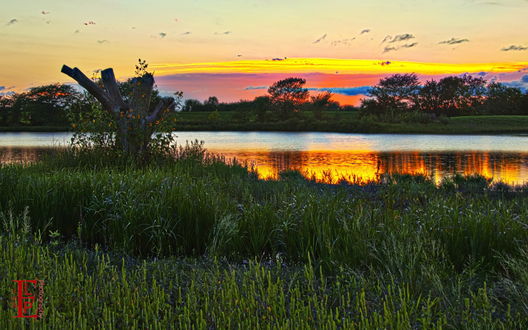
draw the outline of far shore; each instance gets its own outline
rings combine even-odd
[[[195,113],[181,113],[176,116],[177,120],[174,131],[265,131],[288,132],[330,132],[376,134],[433,134],[466,135],[484,134],[489,135],[521,135],[528,134],[528,116],[512,116],[508,115],[500,116],[468,116],[447,118],[442,121],[426,123],[392,123],[360,120],[354,113],[344,112],[333,112],[326,114],[320,121],[307,117],[295,118],[282,121],[268,122],[261,122],[254,120],[243,121],[237,118],[234,112],[219,112],[219,116],[214,120],[209,119],[211,112],[199,112]],[[0,127],[0,132],[67,132],[72,130],[66,126],[15,126],[11,127]]]

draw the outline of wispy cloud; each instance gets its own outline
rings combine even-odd
[[[330,93],[340,94],[348,96],[367,95],[372,87],[370,86],[360,86],[356,87],[311,87],[306,89],[311,91],[332,92]],[[266,86],[249,86],[244,88],[244,90],[266,90],[269,88]]]
[[[167,35],[168,34],[164,32],[160,32],[159,35],[161,38],[165,38]]]
[[[91,25],[96,25],[96,22],[92,21],[86,21],[88,22],[84,22],[85,27],[86,26]]]
[[[403,48],[412,48],[418,45],[418,43],[417,42],[413,42],[415,43],[404,44],[400,46],[389,46],[385,47],[383,52],[386,53],[392,51],[396,51]]]
[[[318,40],[313,41],[313,44],[316,44],[320,42],[326,38],[327,36],[326,32],[324,35],[317,39]]]
[[[103,40],[97,40],[97,43],[101,44],[106,43],[110,42],[109,41],[105,39]]]
[[[509,47],[505,47],[500,50],[502,51],[523,51],[528,50],[528,47],[517,45],[510,45]]]
[[[351,45],[352,41],[353,41],[357,38],[355,37],[351,38],[349,38],[332,41],[331,44],[333,46],[337,46],[342,45],[347,46]]]
[[[446,40],[439,42],[439,44],[443,44],[452,45],[459,44],[467,42],[469,42],[469,39],[464,39],[452,38],[448,40]]]
[[[415,43],[405,44],[399,47],[402,48],[411,48],[417,46],[418,44],[417,42],[413,42]]]
[[[223,32],[216,32],[213,34],[218,35],[228,35],[232,33],[231,31],[225,31]]]
[[[50,14],[50,11],[46,11],[45,10],[41,11],[42,16],[43,15],[47,15]]]
[[[360,35],[365,34],[371,32],[371,30],[369,29],[365,29],[361,31],[360,34]]]
[[[370,92],[371,86],[360,86],[356,87],[322,87],[306,88],[310,91],[318,91],[329,92],[337,94],[340,94],[348,96],[366,95]]]
[[[9,20],[6,25],[12,25],[18,22],[18,20],[14,18],[10,20]]]
[[[412,34],[407,33],[405,34],[401,34],[393,36],[395,37],[387,36],[386,36],[383,42],[387,41],[389,43],[393,43],[410,40],[410,39],[414,39],[416,37]]]
[[[187,31],[181,34],[182,35],[189,35],[192,33],[189,31]]]
[[[521,90],[524,92],[527,92],[528,90],[528,75],[524,75],[518,80],[511,81],[507,82],[501,82],[505,85],[509,87],[522,89]]]

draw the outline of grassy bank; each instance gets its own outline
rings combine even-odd
[[[166,324],[201,327],[223,327],[236,324],[249,327],[328,326],[377,328],[450,327],[522,327],[528,318],[528,254],[528,188],[491,184],[481,177],[455,178],[437,186],[423,177],[401,176],[361,186],[350,183],[331,185],[308,181],[295,173],[284,173],[282,181],[263,181],[241,166],[230,166],[197,151],[181,154],[178,161],[140,168],[101,157],[72,158],[66,154],[33,166],[5,166],[0,171],[1,252],[2,314],[9,313],[7,290],[14,279],[39,277],[47,281],[46,322],[115,326],[128,327],[134,325],[167,328]],[[0,320],[14,326],[20,320]]]
[[[526,298],[528,255],[502,261],[509,276],[485,283],[475,274],[478,270],[477,265],[446,280],[440,275],[428,272],[425,281],[431,280],[433,285],[426,290],[416,291],[416,282],[401,279],[402,274],[386,272],[362,271],[339,265],[331,275],[325,275],[316,263],[310,262],[303,265],[289,265],[277,259],[234,263],[219,259],[195,259],[170,258],[159,260],[140,260],[124,255],[80,248],[77,242],[66,244],[54,240],[46,244],[20,226],[9,226],[11,219],[3,217],[8,224],[0,235],[0,317],[0,326],[4,329],[37,328],[147,328],[151,329],[190,328],[354,328],[369,329],[392,328],[404,329],[417,328],[522,328],[526,326]],[[6,303],[12,295],[13,279],[42,278],[45,282],[43,318],[39,320],[25,320],[12,318],[13,311]],[[20,224],[24,223],[21,217],[12,220]]]
[[[242,131],[316,131],[362,133],[397,133],[402,134],[406,133],[425,134],[528,134],[528,116],[469,116],[445,118],[441,121],[427,123],[408,121],[410,122],[384,122],[374,119],[361,119],[357,112],[350,111],[334,112],[326,112],[321,120],[314,119],[312,113],[301,113],[298,117],[281,121],[260,121],[254,119],[239,120],[236,113],[228,112],[220,112],[215,120],[210,119],[211,112],[182,113],[177,116],[176,130],[185,131],[229,130]]]
[[[240,118],[238,113],[226,111],[227,112],[219,112],[211,119],[211,112],[184,112],[176,115],[175,131],[310,131],[333,132],[366,133],[424,134],[528,134],[528,116],[469,116],[445,118],[441,121],[427,123],[415,122],[384,122],[374,119],[361,119],[355,111],[334,111],[326,112],[321,120],[314,119],[312,113],[303,113],[292,119],[271,121],[260,121],[253,118]],[[68,131],[67,127],[52,127],[42,126],[28,127],[0,127],[0,131]]]

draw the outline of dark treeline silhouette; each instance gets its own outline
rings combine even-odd
[[[417,122],[426,122],[447,116],[484,115],[528,115],[528,93],[524,93],[518,88],[513,88],[501,83],[489,82],[482,78],[468,75],[446,77],[439,80],[432,80],[421,83],[416,74],[396,74],[380,80],[378,84],[371,89],[369,95],[361,101],[360,112],[361,116],[388,122],[396,121]],[[256,97],[252,100],[242,100],[230,103],[220,102],[217,97],[212,96],[205,100],[187,99],[182,107],[183,112],[211,112],[208,118],[214,121],[218,117],[218,112],[232,112],[235,120],[242,122],[252,119],[258,121],[279,121],[297,118],[301,113],[313,113],[309,116],[315,120],[324,120],[325,111],[336,111],[359,110],[356,107],[340,104],[332,99],[332,92],[318,92],[311,95],[305,85],[307,80],[293,77],[275,82],[269,88],[266,95]],[[77,90],[69,85],[54,84],[31,88],[25,92],[0,96],[0,126],[6,127],[35,126],[68,126],[70,113],[78,113],[90,108],[96,101],[91,95]],[[130,81],[118,83],[123,95],[128,95],[131,88]],[[157,90],[153,90],[152,98],[155,102],[160,96]]]
[[[275,82],[271,87],[269,87],[267,95],[255,97],[253,100],[241,100],[237,102],[227,103],[219,103],[216,97],[210,97],[202,103],[198,100],[194,99],[187,99],[182,111],[191,112],[222,111],[233,111],[237,113],[237,118],[249,117],[253,112],[258,120],[262,120],[285,119],[293,117],[297,113],[304,111],[312,111],[315,117],[321,119],[323,111],[334,110],[357,110],[357,108],[350,106],[342,106],[337,102],[332,99],[332,93],[328,92],[324,92],[311,96],[307,88],[303,88],[307,80],[299,78],[289,78]]]
[[[416,74],[396,74],[383,79],[371,89],[369,98],[363,100],[361,107],[362,113],[383,117],[413,112],[430,114],[434,116],[489,115],[528,115],[528,94],[523,94],[519,88],[513,88],[497,82],[488,83],[485,79],[469,75],[455,76],[448,76],[437,81],[430,80],[421,85]]]

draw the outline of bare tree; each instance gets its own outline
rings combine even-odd
[[[112,67],[101,71],[101,79],[105,88],[102,88],[84,74],[81,70],[63,65],[61,72],[67,75],[76,81],[100,102],[102,106],[112,117],[115,120],[117,129],[116,136],[117,141],[124,152],[130,155],[145,155],[156,123],[161,119],[164,113],[175,109],[177,102],[173,97],[163,97],[156,106],[151,110],[150,106],[151,96],[154,86],[154,78],[152,74],[143,70],[140,76],[131,79],[132,91],[128,100],[124,99],[121,94]]]

